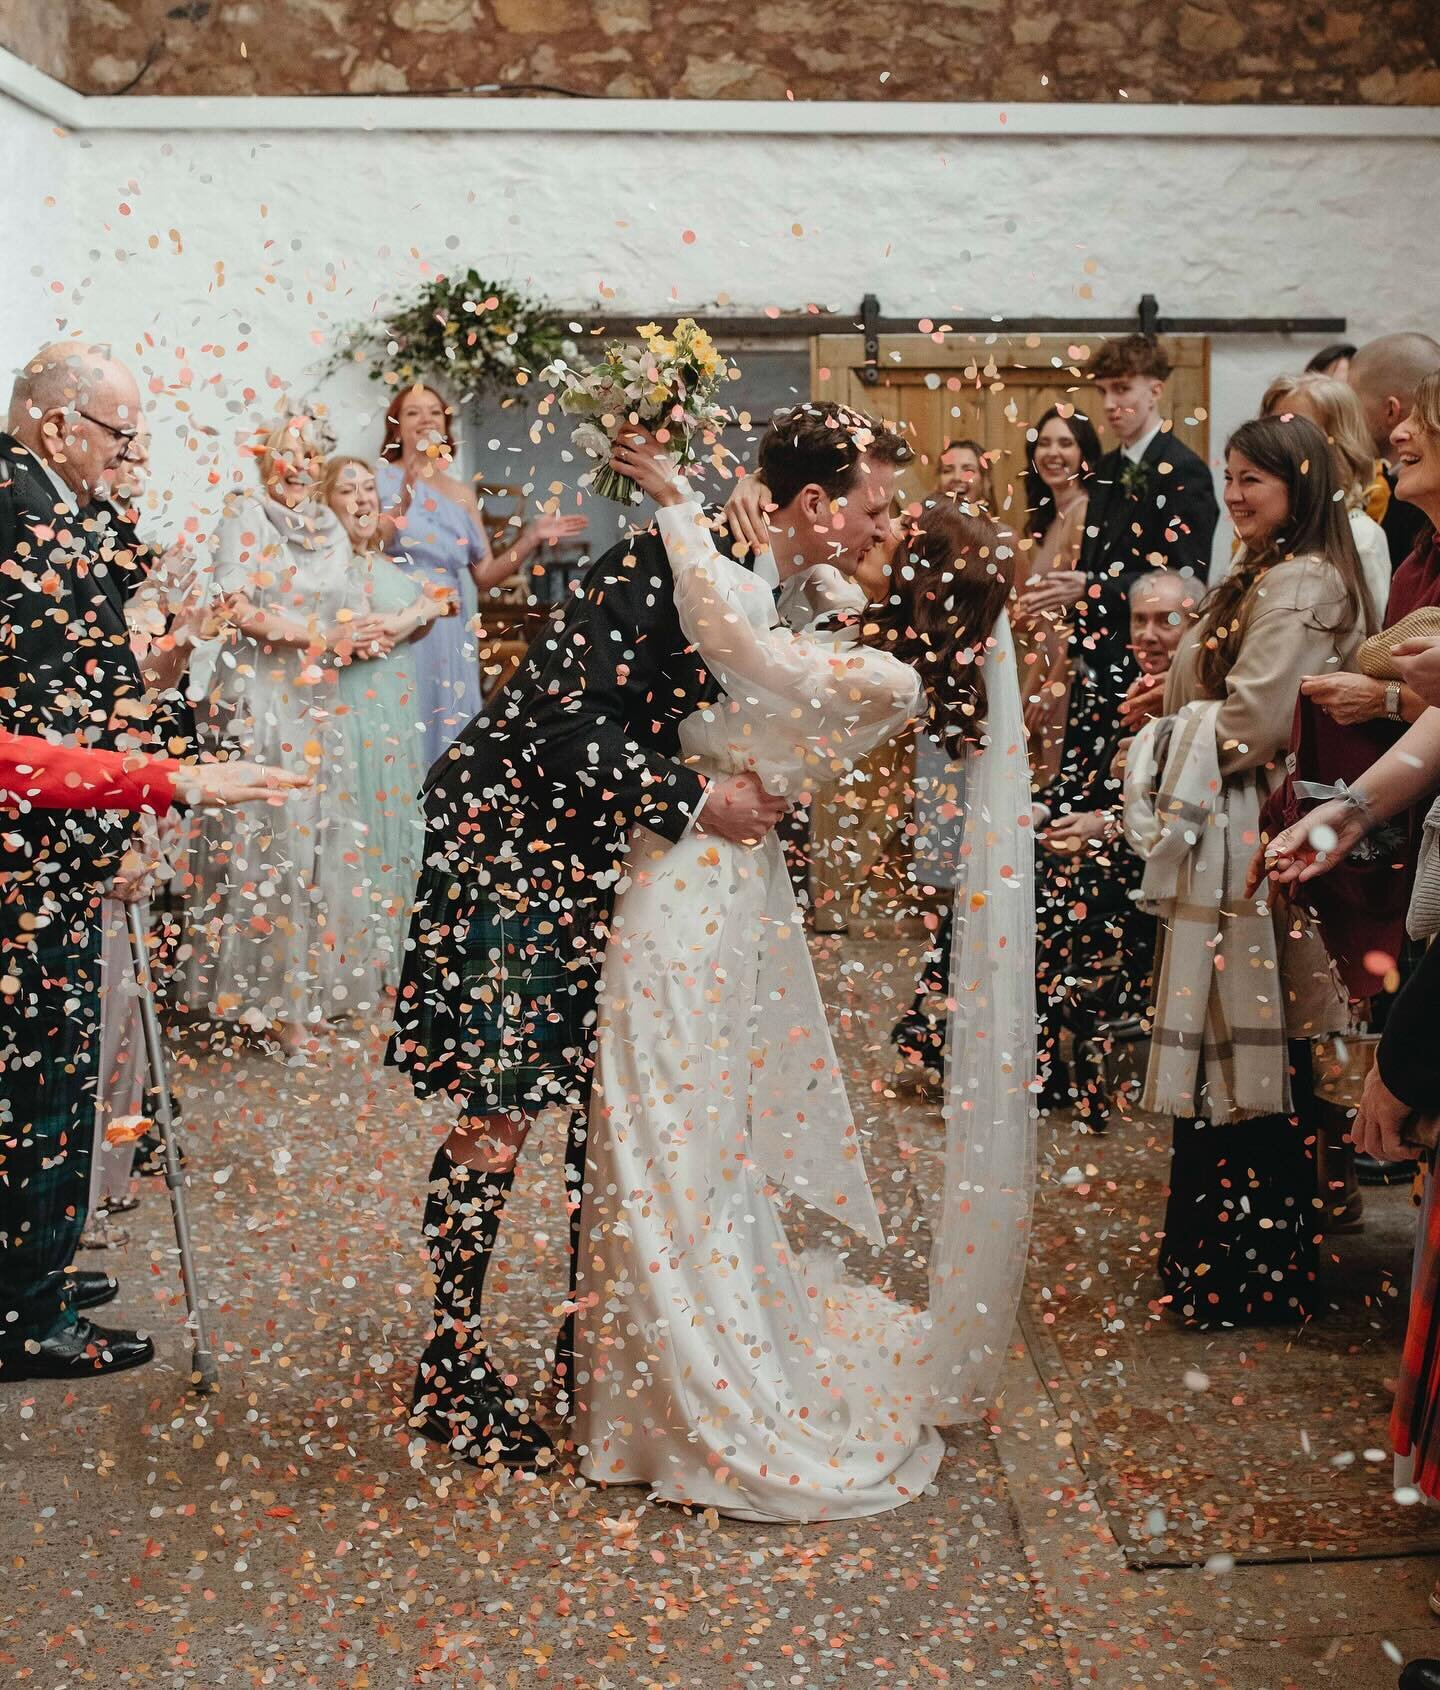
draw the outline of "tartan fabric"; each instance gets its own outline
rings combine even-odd
[[[421,873],[398,997],[390,1060],[408,1072],[418,1092],[454,1092],[468,1113],[534,1112],[555,1105],[579,1106],[588,1088],[594,1033],[594,1004],[599,957],[588,935],[580,945],[573,938],[584,908],[566,911],[541,898],[515,904],[472,890],[446,870],[430,865]]]
[[[1130,842],[1146,863],[1139,902],[1164,919],[1156,970],[1154,1025],[1142,1107],[1156,1113],[1222,1122],[1268,1115],[1288,1115],[1291,1104],[1285,1028],[1285,1005],[1274,919],[1243,891],[1249,863],[1259,843],[1260,794],[1253,773],[1221,781],[1217,743],[1218,701],[1195,701],[1172,717],[1147,724],[1131,749],[1126,778],[1125,823]],[[1171,728],[1167,750],[1158,754],[1155,741],[1166,723]]]
[[[1432,1167],[1427,1171],[1423,1209],[1418,1234],[1406,1332],[1390,1424],[1393,1450],[1409,1463],[1408,1480],[1433,1501],[1440,1501],[1440,1377],[1440,1244],[1440,1184]]]
[[[98,899],[76,898],[48,906],[52,919],[36,930],[33,944],[8,946],[3,956],[3,1027],[0,1031],[0,1355],[72,1322],[66,1272],[75,1256],[86,1218],[99,1057],[100,992],[100,933]]]

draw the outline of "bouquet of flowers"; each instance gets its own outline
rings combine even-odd
[[[641,494],[633,481],[615,471],[609,464],[612,443],[627,423],[636,423],[665,436],[669,452],[680,464],[694,461],[697,441],[723,427],[729,414],[716,398],[721,386],[731,375],[731,367],[715,348],[708,334],[689,318],[681,318],[668,338],[655,323],[642,324],[637,331],[643,346],[638,349],[619,341],[606,344],[602,362],[582,371],[557,358],[539,373],[560,392],[559,405],[563,413],[583,419],[572,433],[573,443],[598,463],[582,480],[597,494],[627,505],[639,502]]]

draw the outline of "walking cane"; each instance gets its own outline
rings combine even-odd
[[[217,1366],[208,1345],[196,1277],[185,1197],[186,1182],[177,1145],[166,1054],[161,1035],[148,956],[147,935],[137,904],[127,906],[130,945],[140,1000],[142,1022],[151,1080],[156,1092],[157,1122],[162,1144],[165,1182],[169,1192],[187,1310],[187,1324],[193,1337],[192,1377],[198,1391],[206,1395],[218,1389]]]

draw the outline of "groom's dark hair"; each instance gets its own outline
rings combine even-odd
[[[885,424],[835,401],[807,401],[777,413],[771,420],[759,447],[757,470],[777,507],[788,505],[806,485],[818,484],[832,501],[851,492],[862,457],[895,465],[909,460],[914,454],[901,435]]]

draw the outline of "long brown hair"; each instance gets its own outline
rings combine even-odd
[[[1226,457],[1235,452],[1287,485],[1289,516],[1258,553],[1242,555],[1233,571],[1202,600],[1197,627],[1196,679],[1205,697],[1218,698],[1239,651],[1257,583],[1272,566],[1290,559],[1316,555],[1332,566],[1343,586],[1343,600],[1331,632],[1339,633],[1369,626],[1359,556],[1326,435],[1310,419],[1294,414],[1281,417],[1259,417],[1240,426],[1226,443]]]
[[[980,736],[988,704],[983,668],[987,645],[1012,589],[1016,546],[990,519],[972,506],[944,497],[928,506],[903,537],[892,561],[889,597],[866,611],[862,633],[864,644],[891,652],[916,670],[926,689],[930,732],[957,755],[963,742]]]
[[[405,399],[412,393],[419,391],[428,392],[441,403],[444,413],[444,437],[450,452],[452,465],[459,456],[453,429],[454,408],[438,389],[427,383],[417,381],[405,384],[397,389],[386,412],[384,434],[380,457],[385,462],[397,462],[401,455],[400,430],[400,415]]]

